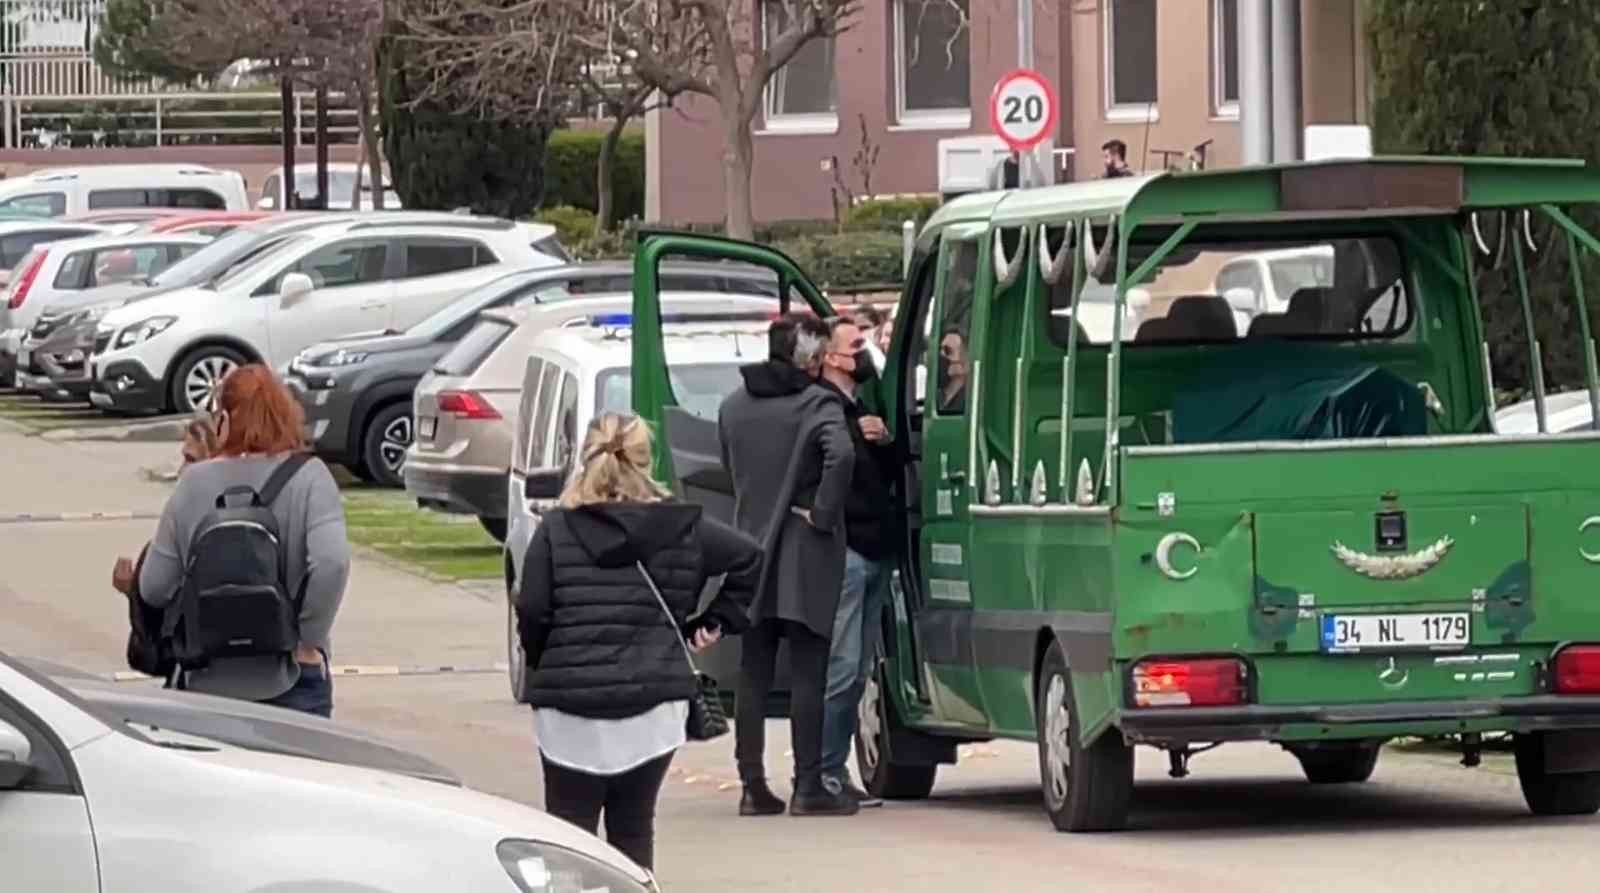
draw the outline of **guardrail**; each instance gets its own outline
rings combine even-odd
[[[69,97],[25,97],[8,95],[0,99],[4,148],[156,147],[178,145],[232,144],[272,144],[281,139],[281,96],[276,92],[190,92],[128,95],[114,93]],[[360,137],[357,110],[344,102],[343,94],[329,94],[329,136],[332,143],[354,143]],[[311,145],[315,138],[316,108],[314,92],[294,93],[293,121],[299,145]]]

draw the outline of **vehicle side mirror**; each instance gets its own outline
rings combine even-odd
[[[260,199],[257,205],[259,210],[273,210],[276,206],[276,201],[274,197],[267,196]]]
[[[291,272],[285,275],[279,284],[279,294],[282,306],[287,307],[314,291],[314,284],[310,277],[302,273]]]
[[[31,742],[20,730],[8,723],[0,720],[0,790],[15,789],[33,772],[31,761]]]
[[[554,467],[529,470],[527,474],[524,491],[527,499],[534,500],[551,500],[559,498],[566,482],[567,474],[565,469]]]
[[[1222,296],[1234,310],[1249,314],[1253,314],[1256,310],[1256,295],[1253,290],[1241,287],[1225,289]]]

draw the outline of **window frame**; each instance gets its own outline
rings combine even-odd
[[[395,245],[401,249],[396,260],[394,280],[404,282],[458,274],[501,263],[497,254],[482,240],[461,236],[407,236],[398,240]],[[474,253],[472,262],[464,267],[416,275],[409,274],[411,249],[420,246],[452,248],[470,247]]]
[[[893,43],[893,66],[895,117],[891,129],[962,130],[972,127],[972,100],[970,83],[972,76],[972,57],[970,27],[971,6],[969,1],[967,12],[969,23],[967,62],[967,75],[969,83],[968,100],[966,107],[941,109],[907,109],[908,77],[906,51],[906,24],[907,0],[892,0],[891,39]]]
[[[1154,123],[1160,121],[1159,80],[1160,69],[1159,56],[1159,11],[1156,23],[1156,47],[1152,48],[1151,56],[1155,61],[1155,76],[1156,99],[1148,103],[1119,103],[1116,98],[1115,70],[1116,54],[1114,15],[1116,0],[1108,0],[1102,7],[1102,47],[1101,72],[1104,90],[1103,101],[1106,121],[1117,123]],[[1152,11],[1159,8],[1159,0],[1152,0]]]
[[[774,101],[775,87],[789,65],[775,70],[763,86],[761,131],[791,133],[837,133],[839,129],[839,107],[837,37],[813,38],[831,44],[828,75],[833,108],[827,112],[784,113],[777,110]],[[758,6],[761,47],[764,52],[768,48],[770,37],[767,25],[775,0],[763,0]]]
[[[1229,0],[1211,0],[1211,101],[1213,118],[1217,120],[1238,120],[1240,116],[1240,96],[1229,99],[1226,95],[1226,67],[1231,57],[1236,68],[1235,77],[1239,79],[1237,46],[1238,30],[1238,0],[1234,0],[1234,41],[1228,41],[1223,8]]]
[[[314,290],[321,291],[373,285],[392,280],[389,266],[393,259],[390,253],[394,247],[390,239],[357,236],[325,242],[312,246],[257,286],[251,293],[252,297],[268,296],[278,293],[283,277],[293,272],[305,272],[299,268],[309,259],[328,250],[350,247],[382,247],[385,253],[378,278],[370,281],[357,281],[339,285],[314,284]]]

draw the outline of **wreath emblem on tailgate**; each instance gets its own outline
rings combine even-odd
[[[1405,579],[1421,575],[1436,566],[1446,555],[1455,543],[1449,536],[1444,536],[1432,544],[1418,551],[1408,554],[1388,556],[1376,556],[1358,552],[1337,541],[1332,546],[1332,552],[1339,561],[1358,574],[1373,579],[1384,580]]]

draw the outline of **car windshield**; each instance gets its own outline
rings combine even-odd
[[[216,290],[223,290],[231,287],[262,264],[271,263],[302,246],[308,237],[298,236],[287,238],[261,251],[249,254],[234,261],[232,265],[220,272],[211,280],[209,287]]]
[[[432,339],[438,338],[482,310],[500,307],[512,302],[528,285],[530,277],[523,273],[516,273],[488,283],[463,295],[412,326],[405,334]],[[446,340],[455,340],[466,331],[462,329],[455,337]]]
[[[699,418],[714,421],[723,400],[742,384],[739,362],[696,364],[674,364],[669,367],[669,381],[679,407]],[[599,375],[597,389],[597,413],[632,413],[632,375],[629,367],[614,367],[602,371]]]

